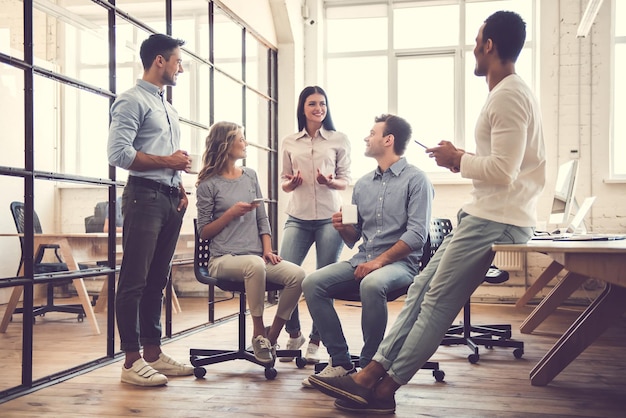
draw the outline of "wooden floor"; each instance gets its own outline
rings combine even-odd
[[[626,321],[624,317],[546,387],[531,387],[528,376],[531,369],[578,314],[576,309],[561,309],[547,320],[533,335],[520,335],[517,329],[531,308],[517,309],[513,306],[473,304],[473,323],[513,323],[515,337],[525,340],[525,356],[516,360],[509,348],[481,349],[480,363],[472,365],[467,361],[468,349],[462,346],[440,347],[433,359],[438,361],[445,374],[445,383],[436,383],[430,371],[420,371],[409,384],[401,388],[396,396],[397,408],[396,417],[622,417],[626,414]],[[262,367],[240,360],[209,366],[205,378],[173,377],[164,388],[136,388],[119,382],[121,361],[1,404],[0,416],[5,417],[243,417],[342,417],[349,416],[335,409],[332,399],[312,389],[303,389],[300,382],[312,372],[312,366],[299,370],[294,363],[275,363],[278,374],[276,380],[266,380]],[[237,323],[233,320],[168,343],[163,347],[170,355],[188,361],[189,348],[231,348],[235,346]],[[360,349],[360,308],[337,302],[348,340],[354,353]],[[205,303],[195,299],[180,299],[183,306],[182,316],[207,316],[201,306],[195,310],[191,304]],[[391,302],[390,307],[390,322],[397,315],[402,302]],[[51,352],[37,354],[48,362],[64,361]],[[221,309],[236,309],[236,301],[222,303]],[[306,331],[310,330],[310,320],[306,314],[301,318]],[[266,310],[267,324],[275,311],[273,307]],[[89,338],[83,338],[86,350],[97,351],[94,347],[88,347]],[[51,323],[42,325],[50,330],[58,328]],[[284,346],[287,337],[284,333],[279,343]],[[46,339],[63,339],[62,333]],[[301,301],[301,312],[307,312],[305,303]],[[101,344],[101,337],[94,338],[94,344]],[[77,325],[62,323],[63,328]]]

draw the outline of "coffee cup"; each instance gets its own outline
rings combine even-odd
[[[202,159],[200,154],[188,154],[188,156],[191,161],[191,167],[187,172],[187,173],[194,174],[198,174],[198,173],[202,167]]]
[[[350,204],[346,205],[342,205],[342,223],[345,224],[357,224],[358,222],[358,213],[357,206],[355,205]]]

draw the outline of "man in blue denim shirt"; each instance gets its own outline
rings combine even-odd
[[[342,376],[354,371],[347,345],[338,316],[333,306],[332,294],[339,291],[359,290],[362,306],[362,316],[361,321],[364,343],[359,362],[363,367],[371,360],[383,338],[387,322],[387,293],[410,285],[418,271],[423,248],[428,236],[434,188],[423,171],[409,164],[403,155],[411,135],[411,126],[403,119],[394,115],[383,115],[377,118],[369,136],[365,138],[366,146],[365,155],[376,159],[378,166],[375,170],[359,179],[353,189],[352,203],[358,206],[358,224],[342,224],[342,212],[333,215],[333,225],[350,248],[362,238],[358,253],[349,260],[335,263],[320,269],[306,277],[303,283],[303,292],[314,323],[318,326],[322,340],[330,356],[330,364],[318,375],[323,376]],[[306,387],[311,387],[307,377],[302,383]]]
[[[140,54],[144,70],[143,76],[134,87],[119,95],[111,108],[111,119],[108,143],[108,158],[111,165],[129,170],[129,178],[122,197],[123,229],[123,256],[116,298],[116,317],[121,343],[121,350],[125,352],[125,360],[120,381],[140,386],[159,386],[167,383],[167,375],[191,375],[194,367],[176,361],[161,351],[161,315],[163,291],[167,283],[171,262],[188,202],[179,171],[191,170],[191,162],[186,152],[180,149],[180,130],[177,112],[164,97],[164,86],[175,86],[178,74],[183,72],[180,47],[184,42],[162,34],[153,34],[141,44]],[[143,345],[143,355],[139,352]]]

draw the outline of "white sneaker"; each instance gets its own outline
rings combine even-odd
[[[269,340],[261,335],[256,336],[258,337],[253,338],[252,343],[252,347],[254,354],[255,358],[259,361],[263,363],[272,363],[275,359],[272,354],[272,346]]]
[[[320,345],[309,342],[306,352],[305,357],[307,364],[315,364],[319,362],[320,361],[319,350],[319,346]]]
[[[122,366],[121,381],[125,383],[132,384],[138,386],[161,386],[167,384],[168,380],[166,376],[160,373],[146,363],[143,358],[140,358],[135,361],[130,369]]]
[[[336,377],[343,376],[354,373],[356,370],[353,365],[353,368],[347,371],[344,367],[340,366],[332,367],[332,359],[327,366],[323,370],[319,372],[316,376],[325,377]],[[309,381],[308,377],[302,381],[302,385],[306,388],[313,388]]]
[[[305,342],[306,340],[305,338],[301,333],[298,337],[294,338],[289,338],[286,346],[286,350],[297,350],[301,348]],[[290,362],[294,360],[294,357],[280,357],[279,360],[281,362]]]
[[[192,375],[194,370],[193,366],[179,362],[162,352],[157,360],[153,362],[147,362],[148,365],[157,371],[167,376],[185,376]]]

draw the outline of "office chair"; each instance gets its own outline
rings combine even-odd
[[[57,244],[41,244],[37,249],[34,259],[33,271],[35,275],[63,271],[69,271],[68,267],[58,253],[59,247]],[[85,316],[85,312],[82,304],[54,305],[54,286],[64,286],[73,282],[71,279],[67,279],[47,283],[47,289],[46,304],[41,306],[37,306],[33,308],[33,316],[43,316],[48,312],[56,312],[75,313],[79,322],[82,322]],[[24,234],[24,203],[15,201],[10,204],[11,211],[18,233]],[[37,214],[33,211],[33,225],[34,233],[42,233],[42,228]],[[46,250],[54,250],[54,254],[56,258],[56,262],[42,262]],[[19,236],[20,244],[22,250],[22,254],[18,268],[18,276],[24,263],[23,245],[24,236]],[[23,308],[17,308],[13,313],[24,313]]]
[[[233,360],[245,360],[265,367],[265,379],[272,380],[278,375],[273,362],[268,364],[258,361],[251,350],[246,348],[246,314],[247,310],[245,288],[243,281],[238,281],[227,278],[216,278],[209,275],[208,264],[210,258],[209,247],[210,241],[200,238],[197,229],[197,219],[194,219],[195,246],[194,255],[194,272],[197,280],[212,287],[216,286],[224,291],[239,294],[238,328],[238,348],[234,350],[208,349],[190,349],[190,361],[194,368],[194,374],[198,379],[205,376],[206,370],[203,366]],[[301,350],[276,350],[276,357],[295,357],[297,367],[302,368],[306,365],[306,361],[301,354]],[[283,289],[282,285],[266,281],[266,291],[277,291]]]
[[[96,233],[103,232],[104,226],[104,222],[108,215],[108,202],[98,202],[94,209],[94,215],[89,216],[85,218],[85,232],[90,233]]]
[[[355,286],[350,289],[343,289],[329,295],[332,299],[354,302],[359,302],[361,301],[358,283],[355,281]],[[420,369],[431,370],[434,377],[437,382],[442,382],[445,376],[445,372],[439,368],[439,362],[427,361]],[[423,249],[423,255],[420,261],[419,271],[423,269],[429,261],[434,251],[432,250],[430,237],[428,237]],[[406,294],[410,285],[408,285],[390,292],[386,295],[388,303],[393,301]],[[320,362],[315,365],[315,373],[322,371],[328,364],[328,362]],[[360,358],[356,355],[351,355],[351,360],[355,367],[360,367]]]
[[[459,325],[452,325],[439,345],[466,345],[474,352],[468,356],[468,361],[473,364],[479,362],[479,345],[488,348],[493,348],[494,346],[514,348],[513,355],[518,359],[522,357],[524,352],[524,342],[511,339],[511,325],[506,324],[476,325],[471,325],[471,303],[469,298],[463,308],[463,322]],[[432,255],[437,250],[445,238],[452,230],[452,225],[450,219],[434,218],[431,222],[430,234]],[[492,265],[485,277],[484,281],[492,284],[506,282],[509,278],[509,274]]]

